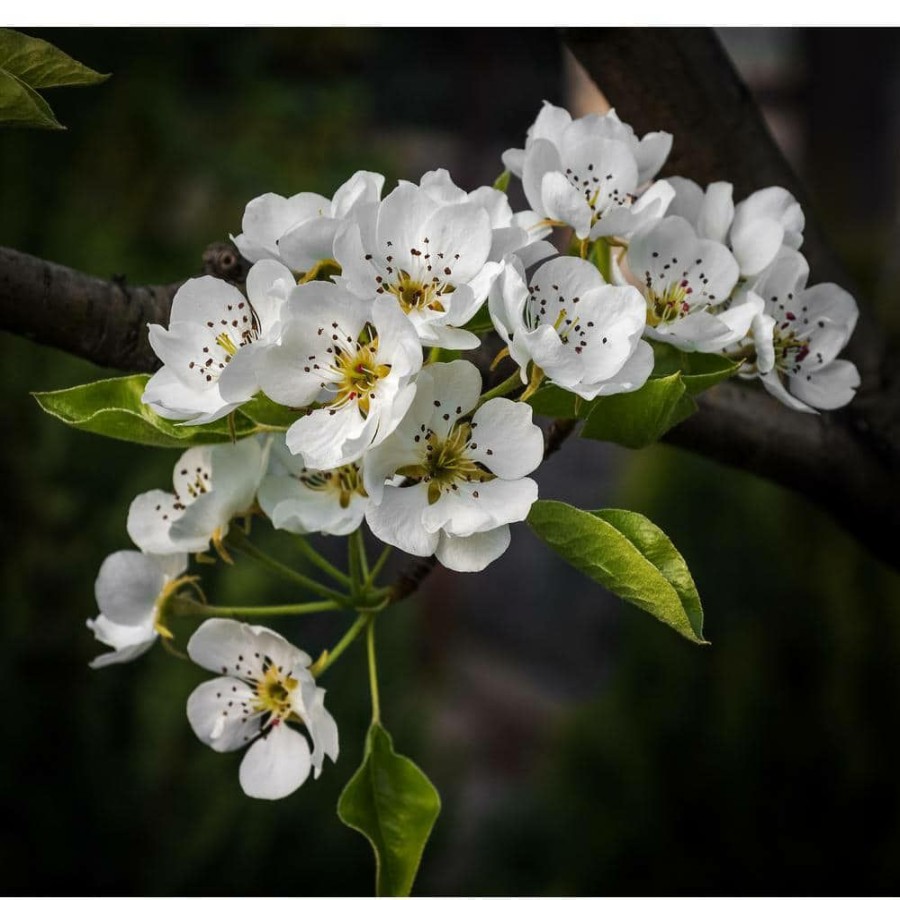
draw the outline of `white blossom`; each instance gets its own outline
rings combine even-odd
[[[557,253],[555,246],[542,239],[550,233],[551,227],[542,223],[539,215],[531,210],[513,213],[507,196],[504,192],[489,186],[482,186],[471,192],[467,192],[455,185],[446,169],[439,169],[425,173],[418,184],[433,199],[441,204],[470,203],[485,210],[488,214],[492,232],[492,242],[488,260],[497,262],[513,252],[528,267]]]
[[[621,263],[621,270],[641,291],[647,303],[647,336],[689,351],[716,352],[746,335],[753,319],[760,311],[759,304],[748,296],[744,302],[723,307],[738,282],[738,265],[730,251],[722,244],[714,240],[699,238],[690,224],[683,218],[672,216],[644,226],[633,237]]]
[[[592,114],[573,120],[566,110],[546,102],[529,130],[524,149],[508,149],[502,156],[507,168],[519,177],[531,208],[548,223],[570,225],[579,239],[629,235],[640,225],[663,215],[674,194],[665,180],[646,186],[662,166],[671,148],[671,134],[655,132],[638,139],[631,127],[619,119],[613,110],[604,115]]]
[[[332,257],[334,237],[341,222],[362,205],[379,201],[384,182],[384,175],[360,170],[338,189],[331,200],[315,193],[303,192],[288,198],[272,193],[258,197],[248,203],[242,221],[242,233],[232,238],[242,255],[252,262],[268,258],[278,260],[296,272],[306,272],[319,261]]]
[[[356,530],[362,522],[368,503],[368,496],[363,485],[363,478],[359,463],[350,463],[336,469],[322,471],[305,468],[300,457],[290,453],[282,436],[273,440],[268,473],[263,479],[258,492],[259,504],[275,528],[300,534],[319,533],[334,535],[347,535]]]
[[[476,410],[481,390],[481,377],[474,365],[463,360],[426,366],[419,376],[415,402],[394,434],[366,457],[365,472],[366,488],[373,501],[365,515],[370,528],[379,539],[415,556],[435,555],[444,566],[459,571],[480,571],[504,552],[510,543],[509,523],[524,520],[537,497],[537,484],[525,476],[539,465],[543,452],[542,432],[533,422],[530,406],[502,398],[491,399]]]
[[[501,265],[490,260],[494,238],[490,215],[483,205],[466,200],[447,202],[435,200],[432,187],[401,183],[379,205],[369,204],[341,227],[334,242],[335,257],[343,270],[338,282],[362,300],[377,296],[390,298],[414,326],[422,344],[453,349],[472,349],[480,344],[477,336],[461,328],[478,312]]]
[[[798,411],[814,412],[818,409],[828,410],[844,406],[852,400],[861,380],[854,363],[836,358],[851,336],[859,316],[856,301],[848,292],[836,285],[828,283],[807,287],[810,267],[801,253],[783,246],[776,259],[753,284],[753,290],[765,303],[765,312],[751,338],[759,361],[757,367],[762,384],[780,401]]]
[[[642,340],[646,317],[646,304],[640,292],[633,286],[615,286],[607,284],[595,266],[579,258],[561,257],[542,264],[527,283],[522,262],[510,259],[492,288],[489,306],[495,329],[506,342],[512,359],[519,365],[523,382],[527,382],[526,366],[532,361],[551,382],[588,400],[599,396],[636,390],[643,385],[653,368],[654,360],[650,346]]]
[[[668,179],[675,191],[675,196],[666,214],[684,218],[693,226],[699,237],[716,241],[728,246],[738,263],[741,277],[747,279],[754,277],[771,264],[782,246],[798,250],[802,243],[805,220],[800,205],[788,190],[775,186],[756,191],[734,206],[732,184],[725,182],[717,182],[709,185],[705,191],[696,183],[687,178],[673,177]]]
[[[192,424],[201,424],[223,417],[253,396],[259,389],[255,375],[256,356],[276,337],[283,304],[296,283],[290,271],[274,260],[264,260],[252,266],[246,281],[246,298],[234,285],[210,276],[188,280],[174,296],[168,330],[159,324],[149,324],[149,340],[163,366],[147,383],[141,400],[164,418],[187,420]]]
[[[326,755],[334,762],[338,757],[338,730],[333,718],[324,706],[324,689],[317,687],[309,669],[311,658],[270,629],[214,617],[201,625],[191,638],[186,649],[192,661],[221,676],[198,685],[187,701],[187,716],[197,738],[220,753],[247,748],[239,769],[240,786],[249,797],[274,800],[286,797],[302,785],[312,770],[318,778]],[[292,726],[304,725],[310,740]]]
[[[360,459],[368,448],[378,444],[390,434],[410,406],[416,389],[412,379],[422,366],[422,349],[414,327],[392,299],[380,297],[374,301],[357,298],[331,282],[313,282],[296,287],[284,314],[280,345],[269,349],[257,370],[263,391],[274,401],[296,408],[319,404],[289,427],[286,438],[290,452],[301,455],[305,466],[312,469],[331,470]]]
[[[95,594],[100,614],[86,623],[97,639],[114,649],[95,658],[89,665],[94,668],[130,661],[145,653],[156,640],[161,628],[158,621],[159,605],[174,583],[187,567],[187,556],[183,553],[161,556],[146,554],[130,550],[122,550],[109,555],[102,564],[95,583]]]
[[[179,458],[173,473],[174,493],[154,489],[136,497],[129,509],[127,524],[128,535],[144,553],[165,554],[180,552],[204,552],[211,542],[218,547],[226,535],[232,518],[251,511],[259,484],[266,469],[269,446],[269,440],[253,437],[230,444],[192,447]]]

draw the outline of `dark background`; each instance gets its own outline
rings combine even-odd
[[[663,446],[636,453],[573,441],[538,473],[543,497],[637,509],[660,523],[687,557],[704,601],[711,647],[698,648],[569,571],[519,525],[510,552],[480,577],[437,573],[420,597],[391,611],[381,624],[383,714],[399,748],[420,762],[442,793],[444,806],[416,888],[431,894],[893,894],[900,889],[900,582],[811,505],[767,483]],[[369,847],[335,819],[335,798],[358,763],[369,710],[362,653],[356,648],[322,680],[341,730],[342,759],[290,798],[274,805],[247,799],[237,785],[237,756],[215,754],[195,739],[183,714],[186,696],[205,674],[157,648],[133,664],[92,672],[86,664],[100,649],[82,623],[95,613],[92,581],[105,554],[128,545],[124,516],[135,493],[167,485],[177,453],[137,448],[70,430],[40,413],[27,392],[65,387],[111,373],[2,333],[0,361],[3,394],[0,678],[6,690],[0,772],[0,889],[11,894],[367,894],[373,881]],[[0,131],[0,242],[99,275],[125,274],[131,282],[169,282],[197,271],[205,244],[238,232],[244,203],[262,192],[332,191],[357,168],[380,169],[392,181],[443,165],[469,190],[497,176],[502,149],[520,145],[542,99],[569,103],[572,77],[553,31],[72,30],[38,33],[113,79],[95,88],[47,93],[67,133]],[[784,147],[807,181],[830,236],[885,321],[897,326],[900,135],[900,39],[896,31],[731,30],[722,34]],[[245,561],[223,578],[210,571],[204,583],[221,603],[288,602],[303,598]],[[346,623],[329,619],[275,624],[312,654],[334,641]]]

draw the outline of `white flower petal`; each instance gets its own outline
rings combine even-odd
[[[157,635],[151,622],[143,625],[135,626],[127,626],[114,623],[101,614],[92,620],[87,620],[86,625],[93,633],[96,639],[115,649],[94,658],[89,664],[91,668],[100,668],[113,664],[128,662],[147,652],[156,640]]]
[[[300,787],[308,777],[311,769],[311,760],[309,746],[305,738],[299,733],[283,723],[279,723],[251,745],[241,761],[239,776],[241,787],[248,796],[258,799],[275,800],[288,796]]]
[[[106,557],[100,568],[95,584],[95,593],[99,609],[108,619],[119,625],[134,626],[145,624],[153,619],[155,604],[165,585],[166,577],[156,558],[136,551],[125,550],[116,552]]]
[[[179,552],[180,548],[173,542],[169,535],[170,526],[182,515],[182,510],[177,508],[175,495],[161,490],[153,490],[139,495],[133,500],[129,508],[126,527],[127,532],[132,541],[145,553],[160,554],[171,554]]]
[[[774,260],[782,245],[785,233],[783,227],[776,221],[769,219],[751,219],[739,223],[735,221],[731,231],[732,252],[739,263],[741,274],[747,277],[757,275]]]
[[[445,491],[436,502],[427,506],[423,512],[422,523],[428,532],[435,533],[440,530],[445,534],[463,537],[490,530],[500,525],[524,520],[538,496],[537,484],[530,478],[507,480],[499,478],[486,482],[458,483],[457,490]]]
[[[333,196],[331,213],[334,218],[343,219],[362,204],[377,203],[380,199],[385,180],[384,174],[360,170],[337,189]]]
[[[400,488],[386,485],[380,504],[369,507],[366,514],[366,520],[373,533],[380,540],[415,556],[429,556],[434,553],[438,542],[438,535],[426,532],[422,524],[422,517],[427,504],[427,487],[423,483],[409,487]]]
[[[571,185],[564,174],[557,170],[544,174],[541,184],[541,204],[548,218],[570,225],[575,231],[576,237],[582,239],[587,238],[591,230],[591,208],[583,195]]]
[[[260,729],[261,716],[254,706],[255,696],[253,689],[240,679],[232,677],[220,677],[201,683],[190,695],[187,702],[187,717],[194,732],[200,740],[218,752],[228,752],[247,746]]]
[[[306,272],[321,260],[332,258],[334,242],[340,223],[337,219],[325,216],[320,216],[295,225],[281,237],[278,245],[280,256],[291,269],[297,272]]]
[[[503,479],[518,479],[536,469],[543,458],[543,435],[540,428],[533,423],[531,407],[527,404],[515,402],[505,398],[493,398],[479,408],[472,419],[473,427],[472,443],[467,454]]]
[[[561,174],[562,167],[558,150],[551,142],[541,139],[537,139],[526,149],[523,166],[522,181],[522,186],[529,204],[533,210],[543,218],[548,215],[543,205],[542,184],[545,174],[552,172],[557,172]]]
[[[860,384],[860,378],[857,368],[852,362],[837,359],[822,368],[805,375],[790,378],[788,384],[790,392],[800,400],[818,409],[831,410],[844,406],[852,401]]]
[[[498,528],[464,537],[458,537],[442,534],[435,551],[439,561],[448,569],[461,572],[480,572],[503,554],[509,546],[510,540],[509,525],[503,525]]]

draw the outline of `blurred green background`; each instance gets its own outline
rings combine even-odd
[[[393,610],[381,626],[384,716],[399,749],[419,761],[443,793],[444,807],[416,889],[431,894],[892,894],[900,888],[900,580],[853,543],[814,506],[761,481],[663,446],[638,453],[572,442],[538,474],[543,496],[640,510],[662,525],[688,559],[703,597],[712,647],[698,649],[570,572],[523,527],[515,528],[513,550],[480,577],[437,573],[422,596]],[[65,387],[110,373],[22,339],[0,333],[3,400],[0,674],[11,695],[2,743],[0,881],[4,894],[368,894],[373,880],[368,845],[335,819],[335,799],[359,761],[369,711],[362,654],[357,648],[327,675],[328,702],[341,727],[342,759],[287,800],[271,805],[241,795],[235,755],[217,755],[195,739],[184,716],[184,700],[204,673],[158,648],[135,663],[94,672],[86,664],[100,649],[82,623],[95,613],[92,581],[105,554],[129,545],[124,526],[128,503],[137,492],[167,485],[177,453],[147,450],[72,431],[40,413],[27,392]],[[205,245],[239,231],[243,204],[262,192],[332,191],[357,168],[380,169],[392,181],[443,165],[469,190],[495,177],[502,149],[519,145],[543,98],[566,103],[574,82],[555,33],[546,31],[246,30],[65,30],[36,33],[113,78],[97,88],[47,93],[67,133],[0,131],[0,243],[102,276],[126,275],[130,282],[166,282],[195,273]],[[756,92],[780,141],[807,180],[827,228],[860,282],[895,324],[900,123],[900,42],[895,32],[771,31],[728,31],[725,42]],[[204,571],[209,596],[221,603],[296,601],[294,589],[241,560],[227,575]],[[274,624],[312,654],[333,642],[346,623],[330,619]],[[267,535],[266,546],[288,558],[289,543]]]

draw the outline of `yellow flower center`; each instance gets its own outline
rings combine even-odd
[[[267,659],[264,666],[263,677],[255,685],[255,696],[254,706],[257,711],[270,713],[273,719],[284,720],[292,714],[292,708],[290,699],[292,692],[298,687],[299,681],[286,673],[282,673],[279,667]]]
[[[349,505],[355,493],[363,497],[368,496],[364,488],[359,467],[355,464],[350,464],[333,470],[325,471],[304,470],[299,477],[300,481],[313,490],[333,491],[338,494],[341,508],[346,509]]]
[[[450,294],[455,290],[453,285],[443,283],[435,276],[429,281],[423,281],[400,269],[395,281],[390,283],[383,283],[383,291],[395,296],[404,312],[408,313],[414,310],[428,309],[438,312],[444,312],[445,308],[439,299],[443,296]]]
[[[436,503],[444,491],[458,491],[458,483],[487,482],[497,477],[467,455],[467,451],[478,446],[472,443],[472,426],[467,423],[459,423],[452,428],[446,438],[440,439],[432,430],[423,436],[425,445],[424,457],[421,463],[403,467],[397,473],[416,482],[428,484],[428,504]]]
[[[367,344],[358,345],[354,348],[342,350],[337,354],[333,367],[338,377],[336,384],[337,394],[335,401],[331,405],[337,407],[350,403],[356,403],[364,417],[368,415],[371,399],[380,380],[388,376],[391,369],[390,365],[376,362],[377,340],[376,336]]]

